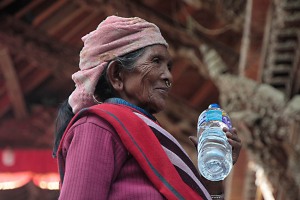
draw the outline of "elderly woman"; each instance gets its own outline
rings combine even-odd
[[[202,178],[184,150],[172,135],[162,128],[153,115],[164,109],[170,88],[172,84],[172,60],[168,51],[168,45],[156,25],[139,18],[125,18],[114,16],[110,16],[101,23],[96,30],[83,37],[84,46],[80,54],[80,70],[72,75],[76,88],[61,108],[57,120],[57,128],[56,143],[54,152],[58,159],[59,169],[61,177],[61,190],[59,199],[77,200],[88,199],[137,199],[142,200],[177,199],[223,199],[223,189],[222,182],[210,182]],[[235,131],[227,131],[228,139],[238,155],[241,145]]]

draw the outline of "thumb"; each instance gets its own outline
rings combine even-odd
[[[196,149],[197,147],[198,142],[197,137],[193,136],[189,136],[189,140],[192,142],[195,147]]]

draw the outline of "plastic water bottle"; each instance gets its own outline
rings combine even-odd
[[[198,119],[197,132],[198,140],[198,144],[197,148],[198,152],[198,167],[201,174],[207,179],[213,181],[218,181],[223,180],[227,177],[230,172],[232,168],[232,148],[228,141],[225,133],[223,130],[224,126],[231,130],[232,127],[230,119],[226,112],[220,108],[218,104],[211,104],[206,110],[201,113]]]

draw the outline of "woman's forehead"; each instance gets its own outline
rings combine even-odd
[[[170,53],[169,52],[166,46],[162,45],[158,45],[160,44],[156,45],[153,45],[146,47],[146,49],[144,53],[144,55],[151,56],[159,56],[164,57],[170,59],[171,59]]]

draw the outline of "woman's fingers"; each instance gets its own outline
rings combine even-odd
[[[234,128],[233,127],[230,131],[228,128],[224,128],[223,131],[225,132],[228,139],[228,141],[232,147],[232,154],[233,164],[235,164],[237,162],[240,152],[242,145],[240,138],[238,137],[237,130]]]
[[[197,137],[193,136],[189,136],[189,138],[192,142],[196,149],[197,149],[197,144],[198,142]]]

